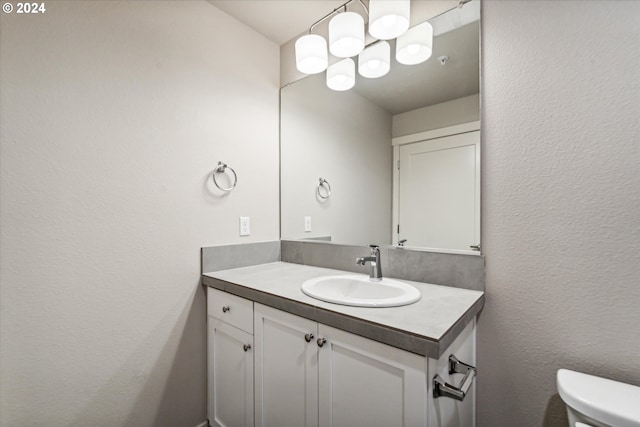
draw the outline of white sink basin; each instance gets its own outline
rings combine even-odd
[[[370,281],[368,276],[360,275],[335,275],[333,276],[323,276],[305,281],[301,287],[302,292],[311,297],[327,302],[351,306],[370,307],[392,307],[406,305],[417,302],[421,297],[419,290],[409,284],[399,281],[385,278],[377,282]]]

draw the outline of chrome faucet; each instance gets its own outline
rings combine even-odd
[[[371,249],[371,255],[366,257],[358,257],[356,260],[356,264],[362,265],[364,266],[368,261],[370,264],[370,281],[382,281],[382,275],[380,257],[380,253],[379,246],[375,245],[368,245]]]

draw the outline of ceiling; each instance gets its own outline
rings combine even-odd
[[[392,114],[397,114],[424,107],[479,93],[479,22],[477,21],[433,38],[433,55],[425,62],[415,65],[403,65],[392,59],[390,72],[385,76],[375,79],[368,79],[357,76],[354,90],[364,97],[380,106]],[[443,65],[437,59],[442,56],[449,57]],[[395,53],[395,42],[391,42],[391,51]]]
[[[255,30],[274,42],[279,46],[308,30],[312,24],[335,9],[344,4],[346,0],[247,0],[207,0],[213,5]]]

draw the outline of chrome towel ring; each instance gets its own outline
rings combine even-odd
[[[331,193],[331,187],[328,181],[322,178],[319,178],[319,183],[317,189],[317,193],[319,197],[323,199],[327,199],[330,197]],[[324,193],[326,194],[323,194],[322,190],[324,187]]]
[[[214,170],[212,175],[212,179],[217,188],[221,190],[226,192],[230,191],[236,187],[237,181],[237,175],[234,169],[230,167],[226,164],[220,161],[219,161],[217,166]],[[226,188],[222,187],[216,180],[216,174],[221,173],[225,173],[226,169],[230,170],[233,176],[233,182],[230,188]]]

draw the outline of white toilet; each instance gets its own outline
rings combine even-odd
[[[560,396],[567,406],[570,427],[640,427],[640,387],[560,368],[557,373],[557,386]]]

